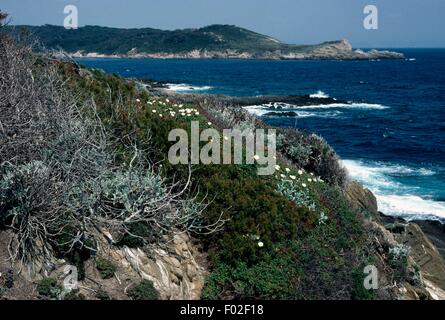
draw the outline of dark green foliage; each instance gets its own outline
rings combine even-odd
[[[307,51],[314,46],[300,46],[283,44],[269,37],[239,27],[227,25],[212,25],[204,28],[167,31],[148,28],[138,29],[122,29],[93,26],[88,26],[73,30],[68,30],[58,26],[45,25],[40,27],[26,26],[32,33],[38,36],[46,47],[51,48],[60,47],[69,52],[75,52],[79,50],[109,54],[125,54],[136,47],[138,52],[151,53],[177,53],[186,52],[197,49],[204,49],[217,51],[229,49],[259,53],[280,50],[284,52],[291,51]]]
[[[62,289],[60,285],[58,284],[56,279],[48,277],[49,278],[44,278],[38,283],[37,290],[39,294],[40,295],[48,298],[57,299],[61,293]]]
[[[84,262],[90,258],[92,253],[96,251],[96,243],[91,239],[84,239],[83,244],[78,244],[71,248],[70,245],[72,241],[81,230],[74,222],[66,224],[67,220],[61,215],[60,224],[64,226],[56,232],[54,232],[54,236],[51,242],[53,248],[58,256],[63,257],[75,265],[78,271],[78,280],[80,281],[85,278],[85,271]]]
[[[98,258],[96,261],[96,266],[100,274],[103,279],[108,279],[113,277],[115,272],[116,272],[116,267],[113,263],[108,260],[102,258]]]
[[[362,258],[366,259],[366,252],[361,251],[364,244],[363,229],[359,218],[347,205],[340,192],[326,185],[320,191],[325,196],[321,200],[330,218],[325,224],[321,224],[292,240],[287,241],[283,240],[275,244],[262,246],[263,254],[258,263],[250,265],[240,261],[232,265],[218,263],[212,273],[207,279],[203,295],[204,299],[218,299],[251,298],[258,297],[266,299],[350,299],[353,293],[358,296],[363,293],[358,292],[356,286],[358,279],[353,271],[363,264]]]
[[[363,272],[364,268],[363,264],[362,268],[358,268],[358,269],[354,271],[354,285],[352,289],[351,295],[351,299],[354,300],[374,300],[375,298],[375,291],[371,289],[371,290],[366,289],[364,285],[364,281],[366,276]]]
[[[107,292],[102,289],[99,289],[96,293],[96,298],[100,299],[98,300],[103,300],[103,301],[107,300],[111,300],[111,298]]]
[[[64,295],[63,300],[67,300],[76,301],[85,300],[85,297],[81,294],[76,293],[73,291],[71,291]]]
[[[151,233],[148,225],[147,224],[142,222],[137,222],[139,223],[133,223],[127,226],[130,232],[131,233],[125,233],[125,234],[119,243],[119,245],[127,246],[131,248],[135,248],[144,246],[145,242],[144,239],[146,239]]]
[[[152,282],[148,280],[143,280],[137,285],[132,288],[128,291],[128,295],[131,299],[136,300],[157,300],[159,299],[159,295],[155,288],[154,287]]]
[[[398,283],[405,281],[408,275],[408,253],[403,246],[398,246],[390,249],[389,256],[389,262],[390,266],[393,270],[393,276],[394,280]]]
[[[321,177],[330,184],[342,187],[346,184],[346,171],[341,165],[339,161],[339,157],[331,146],[323,139],[315,134],[305,135],[301,132],[293,130],[281,128],[277,130],[278,134],[277,139],[277,150],[284,154],[289,159],[299,167],[304,169],[309,172]]]

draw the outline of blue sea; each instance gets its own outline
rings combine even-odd
[[[168,82],[170,89],[181,92],[197,92],[238,96],[279,95],[303,95],[326,96],[352,102],[350,106],[339,103],[325,106],[289,106],[285,111],[293,110],[297,113],[297,117],[265,117],[266,106],[254,106],[247,108],[271,125],[296,128],[322,135],[338,152],[351,177],[361,182],[376,194],[380,211],[393,216],[399,216],[409,219],[445,218],[445,49],[398,49],[406,55],[407,60],[343,61],[185,60],[80,59],[82,64],[125,76]]]

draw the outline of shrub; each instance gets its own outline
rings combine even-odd
[[[98,258],[96,261],[96,266],[100,274],[103,279],[108,279],[113,277],[116,271],[116,266],[108,260],[102,258]]]
[[[53,278],[47,277],[48,278],[44,278],[38,283],[37,290],[39,294],[40,295],[49,298],[56,299],[61,295],[62,291],[62,286],[58,285],[57,280]]]
[[[363,268],[358,268],[358,269],[354,271],[354,285],[351,294],[351,299],[354,300],[374,300],[375,298],[375,291],[371,289],[371,290],[366,289],[364,285],[364,281],[366,276],[363,272]]]
[[[307,169],[317,175],[322,177],[331,184],[341,186],[339,187],[344,187],[347,180],[347,174],[345,168],[341,165],[340,160],[337,154],[331,146],[327,144],[324,139],[314,134],[310,134],[308,138],[308,143],[310,144],[312,151],[311,158],[311,162],[308,164]]]
[[[302,144],[293,145],[288,149],[287,154],[291,160],[292,159],[295,162],[301,167],[303,168],[307,166],[310,161],[310,157],[312,153],[312,151],[309,145],[305,145],[301,143]]]
[[[394,280],[398,282],[404,281],[407,277],[408,273],[408,263],[409,247],[402,244],[399,244],[389,249],[389,263],[391,267],[394,271]]]
[[[154,287],[152,282],[148,280],[143,280],[137,285],[136,285],[128,291],[128,295],[131,299],[136,300],[157,300],[159,299],[159,295],[155,288]]]
[[[63,300],[65,300],[70,301],[68,300],[74,301],[85,300],[85,297],[81,294],[76,293],[72,291],[70,291],[63,296]]]
[[[111,298],[108,293],[104,290],[103,289],[99,289],[96,293],[96,298],[100,300],[111,300]]]

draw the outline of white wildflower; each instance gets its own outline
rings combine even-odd
[[[289,179],[296,180],[296,176],[292,175],[288,176],[291,178]]]
[[[328,220],[328,216],[323,212],[321,212],[319,220],[319,224],[323,224]]]
[[[264,247],[264,243],[260,241],[259,243],[258,241],[258,245],[260,248]]]

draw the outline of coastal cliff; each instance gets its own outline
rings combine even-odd
[[[0,88],[1,107],[0,120],[3,126],[0,175],[0,296],[9,299],[231,299],[421,299],[440,298],[443,262],[434,248],[416,227],[405,227],[409,243],[398,237],[405,234],[401,227],[386,225],[379,220],[375,199],[372,194],[350,180],[335,151],[319,136],[285,128],[277,128],[277,163],[271,176],[257,176],[259,164],[174,166],[166,159],[171,145],[167,134],[177,128],[188,129],[192,121],[198,121],[201,128],[212,128],[219,132],[226,128],[272,128],[242,108],[242,104],[258,99],[222,99],[218,96],[169,95],[162,89],[153,89],[145,84],[97,70],[89,70],[69,61],[59,61],[32,54],[27,46],[21,47],[6,37],[0,39],[8,55],[2,55],[1,79],[20,79],[20,81],[2,81],[8,86]],[[364,288],[364,267],[373,265],[379,270],[379,287],[375,291]],[[435,262],[422,264],[421,248],[426,249]],[[312,97],[288,97],[289,101],[311,102]],[[73,283],[66,281],[74,269],[76,273]]]

